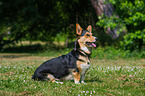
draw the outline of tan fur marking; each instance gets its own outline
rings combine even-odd
[[[73,72],[74,80],[76,81],[80,81],[80,73],[76,72]]]
[[[81,35],[82,31],[82,29],[80,25],[78,24],[76,24],[76,33],[79,35]]]
[[[92,42],[96,40],[95,39],[93,36],[89,36],[86,41]]]
[[[92,36],[92,33],[86,32],[86,34],[78,39],[78,42],[80,46],[80,50],[81,49],[87,53],[90,54],[90,52],[88,48],[86,47],[90,47],[85,43],[88,42],[95,42],[95,38],[96,37]],[[88,33],[90,36],[87,36]]]
[[[85,75],[90,65],[88,65],[88,62],[90,62],[88,58],[83,56],[79,55],[79,59],[87,61],[85,62],[81,61],[77,61],[77,66],[79,70],[80,78],[79,76],[79,80],[81,83],[85,83],[84,82]]]
[[[48,73],[47,78],[51,80],[49,81],[56,82],[54,81],[59,79],[56,79],[53,75],[49,74]]]
[[[81,70],[81,64],[83,64],[83,62],[81,61],[77,61],[76,64],[77,62],[77,66],[79,70],[80,73]]]
[[[75,62],[77,63],[77,66],[79,70],[79,73],[74,70],[72,73],[73,73],[74,78],[75,82],[79,82],[81,78],[81,70],[82,72],[81,67],[82,62],[80,61]]]
[[[84,50],[86,53],[90,54],[90,52],[86,46],[85,42],[86,44],[85,37],[84,35],[83,37],[80,37],[79,41],[78,39],[79,46],[80,44],[80,49]]]
[[[93,26],[89,25],[86,30],[89,30],[87,31],[92,32],[92,27]]]
[[[87,57],[80,55],[79,54],[79,59],[83,60],[84,62],[82,63],[87,63]]]

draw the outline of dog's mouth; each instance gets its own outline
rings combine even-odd
[[[92,42],[86,42],[86,44],[90,47],[97,47],[95,46],[97,45]]]

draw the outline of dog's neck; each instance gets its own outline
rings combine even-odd
[[[84,48],[84,46],[80,46],[80,47],[76,49],[82,54],[89,59],[91,55],[92,51],[92,48],[90,46],[89,48],[85,46]]]

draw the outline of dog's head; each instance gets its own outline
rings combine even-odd
[[[97,46],[93,43],[98,39],[96,37],[92,36],[92,27],[93,26],[89,25],[86,30],[83,30],[79,24],[76,24],[76,33],[79,37],[77,41],[78,41],[79,45],[81,50],[83,50],[88,53],[87,51],[89,51],[88,48],[89,47],[95,47]]]

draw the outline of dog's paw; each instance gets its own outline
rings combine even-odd
[[[81,83],[86,84],[88,84],[83,81],[81,81]]]
[[[55,83],[59,84],[63,84],[63,82],[61,82],[55,81]]]
[[[79,81],[75,81],[75,84],[80,84],[80,82]]]

